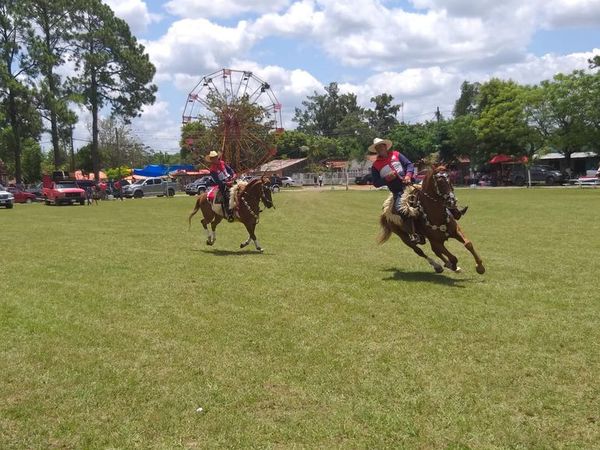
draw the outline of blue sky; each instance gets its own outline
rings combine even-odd
[[[499,3],[495,0],[408,0],[402,1],[380,0],[187,0],[106,0],[117,15],[128,22],[133,32],[144,45],[157,69],[155,81],[159,89],[155,105],[145,107],[142,117],[134,121],[133,128],[139,138],[156,150],[174,152],[178,150],[179,127],[187,95],[204,75],[223,68],[250,70],[269,83],[283,107],[284,128],[293,128],[293,111],[307,96],[336,80],[343,92],[354,92],[362,105],[368,106],[371,97],[384,92],[392,94],[396,102],[404,104],[404,119],[411,122],[431,119],[437,106],[443,111],[451,111],[462,81],[485,81],[492,77],[511,78],[522,83],[534,83],[551,78],[557,71],[566,72],[587,67],[587,59],[600,52],[600,0],[505,0]],[[77,129],[78,137],[85,138],[88,133],[84,114]]]

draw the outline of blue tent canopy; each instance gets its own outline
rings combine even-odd
[[[157,177],[167,175],[171,172],[180,170],[193,171],[195,167],[192,165],[148,165],[141,169],[133,169],[133,175],[141,176],[146,177]]]

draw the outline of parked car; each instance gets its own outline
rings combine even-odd
[[[170,196],[174,196],[177,188],[177,183],[165,180],[160,177],[153,177],[139,180],[132,184],[123,187],[123,196],[129,198],[141,198],[145,196],[162,196],[166,195]]]
[[[14,196],[8,191],[4,190],[4,188],[0,188],[0,206],[4,206],[5,208],[9,209],[13,208]]]
[[[364,175],[356,177],[355,180],[355,184],[360,185],[369,185],[373,183],[372,173],[369,173]]]
[[[43,183],[40,182],[25,189],[25,192],[28,192],[34,194],[37,198],[42,199],[43,197]]]
[[[46,205],[55,204],[53,205],[79,203],[80,205],[84,205],[86,200],[85,191],[77,186],[74,180],[66,180],[57,182],[46,180],[44,185],[43,192],[44,201]]]
[[[22,190],[18,189],[14,187],[8,187],[8,191],[13,194],[14,199],[14,203],[32,203],[37,199],[35,194]]]
[[[197,195],[202,193],[206,191],[215,184],[215,183],[211,176],[205,176],[195,180],[191,183],[185,186],[185,190],[186,194],[191,195]]]
[[[541,184],[552,185],[561,184],[566,181],[563,173],[549,166],[541,165],[532,165],[530,168],[531,180],[532,184]],[[518,186],[524,186],[528,181],[528,176],[526,167],[524,166],[515,165],[512,169],[510,177],[511,183]]]
[[[301,184],[292,178],[288,176],[284,177],[279,178],[279,185],[287,188],[290,187],[301,186]]]

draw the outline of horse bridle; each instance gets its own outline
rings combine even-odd
[[[449,192],[443,193],[441,191],[438,184],[438,180],[444,180],[450,188],[451,185],[447,171],[444,171],[433,174],[433,183],[435,190],[436,194],[439,198],[443,199],[443,204],[448,207],[453,208],[456,206],[456,198],[454,193],[451,188]],[[437,201],[430,196],[424,192],[427,197],[435,201]]]
[[[263,183],[261,183],[261,199],[264,204],[267,208],[271,208],[271,207],[275,208],[273,203],[272,198],[270,200],[267,196],[266,192],[269,191],[270,193],[270,188]]]
[[[255,219],[258,223],[259,218],[258,214],[260,213],[260,207],[258,212],[255,212],[248,203],[245,198],[245,190],[240,196],[240,200],[242,201],[246,208],[249,212]],[[265,186],[261,181],[261,190],[260,199],[268,208],[273,207],[274,209],[274,205],[272,200],[268,200],[264,190],[269,188]]]

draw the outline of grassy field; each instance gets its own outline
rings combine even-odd
[[[600,190],[571,189],[457,190],[460,202],[471,206],[461,224],[483,258],[488,273],[476,275],[471,255],[456,242],[449,243],[465,272],[438,274],[394,237],[383,246],[376,245],[377,217],[385,192],[373,191],[284,192],[274,195],[277,209],[263,212],[257,233],[266,253],[237,248],[246,235],[241,224],[221,224],[215,246],[208,248],[198,219],[189,233],[186,220],[194,199],[184,197],[106,202],[94,207],[51,207],[35,204],[0,211],[0,448],[204,448],[213,447],[308,448],[598,448],[600,437],[600,297],[598,287],[600,244]]]

